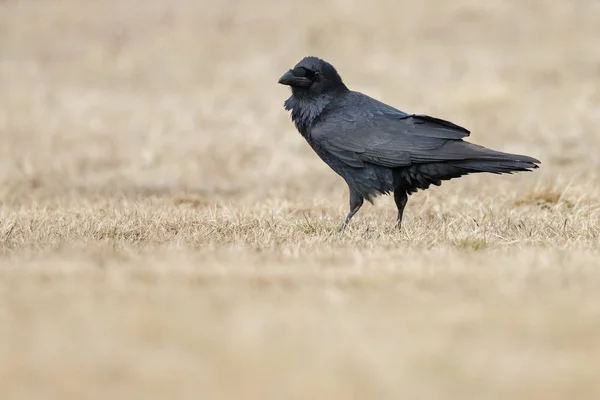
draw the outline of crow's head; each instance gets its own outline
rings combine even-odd
[[[280,78],[278,83],[290,86],[294,95],[307,96],[325,94],[332,94],[338,91],[348,90],[347,89],[338,73],[332,65],[325,61],[316,57],[310,56],[303,59],[292,69],[287,72]]]

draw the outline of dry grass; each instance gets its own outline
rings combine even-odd
[[[4,0],[0,10],[0,399],[144,399],[173,398],[234,399],[597,399],[600,395],[600,137],[600,3],[592,0],[426,1],[322,2],[103,0]],[[404,231],[393,228],[395,210],[390,197],[364,207],[344,234],[334,231],[347,209],[346,185],[319,160],[296,133],[281,105],[289,92],[275,83],[280,74],[309,52],[334,62],[349,86],[407,110],[433,114],[471,128],[474,142],[502,150],[532,155],[543,161],[540,171],[512,176],[470,176],[410,197]]]

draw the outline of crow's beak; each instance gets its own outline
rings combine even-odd
[[[312,81],[308,78],[294,75],[292,69],[281,76],[278,82],[279,84],[298,87],[306,87],[311,85]]]

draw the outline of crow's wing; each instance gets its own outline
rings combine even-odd
[[[345,106],[332,111],[311,129],[311,137],[326,150],[350,166],[361,167],[368,163],[393,168],[425,163],[478,159],[485,160],[495,160],[504,159],[508,155],[463,141],[462,138],[469,136],[469,131],[448,121],[424,115],[406,114],[376,101],[371,104],[362,104],[358,107]]]

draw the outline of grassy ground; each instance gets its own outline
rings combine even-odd
[[[596,1],[522,0],[473,2],[399,1],[266,1],[4,0],[0,10],[0,399],[124,399],[193,398],[216,399],[597,399],[600,395],[600,99],[600,4]],[[289,91],[275,83],[281,74],[306,54],[320,55],[336,65],[348,85],[408,111],[444,117],[472,130],[471,141],[500,150],[531,155],[543,161],[541,170],[512,176],[470,176],[410,197],[402,233],[394,229],[395,208],[389,196],[363,208],[344,234],[334,231],[347,209],[346,185],[316,157],[295,131],[282,106]]]

